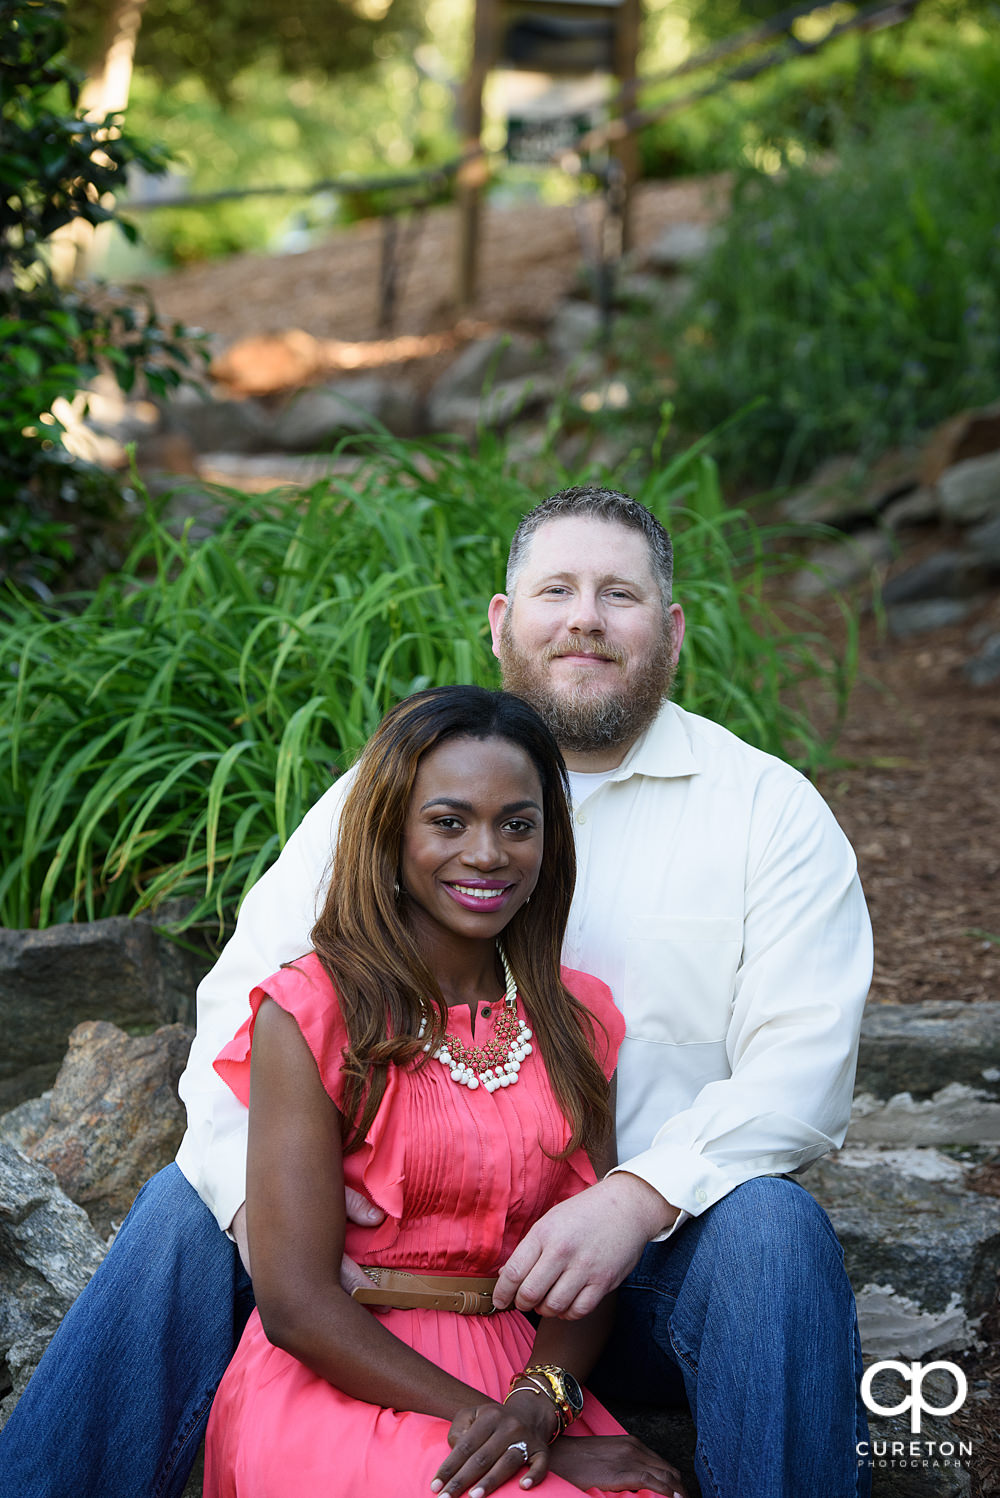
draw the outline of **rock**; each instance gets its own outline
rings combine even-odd
[[[335,457],[329,454],[295,454],[283,453],[250,454],[204,453],[197,461],[198,476],[207,483],[237,488],[244,492],[263,493],[286,487],[301,487],[356,471],[363,460],[358,454],[345,454]]]
[[[161,1024],[193,1022],[195,989],[214,959],[207,949],[191,950],[158,933],[151,918],[117,917],[97,922],[59,925],[42,930],[0,929],[0,991],[4,1012],[4,1044],[0,1060],[0,1107],[8,1108],[51,1087],[66,1050],[70,1033],[78,1023],[91,1019],[109,1020],[125,1029],[148,1028]]]
[[[373,374],[350,377],[325,385],[297,392],[272,422],[269,437],[271,447],[295,452],[329,448],[342,436],[385,428],[395,436],[414,437],[422,428],[420,402],[416,393],[394,380]]]
[[[194,1030],[181,1024],[164,1027],[147,1036],[130,1037],[112,1024],[94,1021],[76,1027],[70,1038],[70,1047],[51,1094],[48,1127],[28,1149],[31,1159],[51,1170],[68,1196],[87,1210],[95,1227],[105,1237],[124,1218],[140,1186],[175,1157],[185,1127],[185,1113],[177,1095],[177,1083],[185,1065]]]
[[[65,1196],[51,1172],[25,1158],[9,1144],[0,1142],[0,1262],[4,1266],[0,1287],[0,1355],[14,1381],[14,1392],[0,1405],[0,1424],[7,1416],[62,1317],[104,1258],[105,1246],[93,1230],[84,1211]]]
[[[976,655],[963,664],[962,671],[966,678],[975,686],[988,686],[1000,680],[1000,632],[988,637]]]
[[[977,1145],[1000,1141],[1000,1003],[939,1002],[915,1005],[871,1005],[863,1020],[850,1138],[852,1145]]]
[[[674,317],[692,297],[696,284],[693,276],[682,274],[672,274],[668,275],[637,272],[630,272],[619,277],[615,289],[615,305],[625,310],[647,309],[656,315],[666,318]]]
[[[909,1091],[901,1091],[886,1099],[875,1098],[870,1093],[858,1092],[853,1099],[850,1135],[852,1142],[869,1145],[900,1145],[935,1146],[1000,1144],[1000,1105],[986,1088],[950,1081],[929,1097],[915,1100]]]
[[[882,521],[892,531],[925,525],[938,519],[938,499],[936,489],[930,486],[921,485],[901,496],[890,501],[882,512]]]
[[[265,451],[270,444],[271,417],[267,409],[255,400],[218,399],[199,390],[181,387],[163,407],[164,435],[183,439],[197,452],[222,450],[245,453]]]
[[[991,406],[964,412],[944,422],[934,432],[926,445],[921,466],[920,477],[922,484],[934,485],[946,470],[965,461],[1000,451],[1000,402]]]
[[[12,1145],[21,1153],[26,1155],[49,1126],[52,1094],[50,1089],[38,1097],[23,1102],[0,1117],[0,1139]]]
[[[1000,569],[1000,513],[997,516],[971,529],[965,534],[964,543],[966,550],[974,556],[979,563],[992,573]]]
[[[565,300],[558,305],[547,332],[547,342],[552,351],[565,360],[571,360],[593,346],[600,336],[602,320],[600,310],[589,303],[575,300]]]
[[[944,549],[890,577],[882,587],[882,601],[887,606],[939,598],[966,598],[979,592],[986,584],[986,570],[975,556],[963,550]]]
[[[719,237],[718,228],[700,223],[681,222],[669,226],[660,236],[646,254],[645,261],[649,267],[665,272],[683,271],[695,267],[709,255]]]
[[[892,540],[882,530],[870,529],[815,548],[809,555],[809,568],[797,574],[793,585],[796,595],[801,598],[808,598],[845,588],[870,577],[873,571],[889,561],[893,552]]]
[[[865,1362],[883,1358],[925,1359],[974,1346],[979,1319],[994,1305],[1000,1258],[1000,1215],[993,1200],[965,1188],[962,1166],[933,1149],[902,1149],[890,1152],[851,1145],[812,1166],[802,1181],[829,1214],[845,1251],[845,1261],[857,1298]]]
[[[430,422],[433,431],[456,434],[472,441],[483,427],[501,431],[516,418],[527,416],[551,402],[558,392],[558,385],[553,376],[543,374],[525,376],[500,383],[486,389],[480,397],[457,395],[442,397],[435,391],[430,402]]]
[[[486,385],[493,387],[540,372],[543,367],[543,352],[538,344],[531,340],[502,333],[470,342],[440,377],[433,388],[432,403],[458,397],[478,399]]]
[[[783,515],[797,523],[827,524],[843,530],[853,531],[864,525],[891,504],[901,504],[916,491],[917,452],[910,447],[887,451],[870,467],[851,455],[835,456],[821,465],[802,488],[786,498],[779,507]]]
[[[938,479],[937,488],[942,516],[961,525],[969,525],[1000,515],[1000,452],[991,452],[984,456],[971,458],[947,469]]]
[[[934,1096],[945,1084],[961,1084],[974,1089],[984,1089],[990,1098],[1000,1103],[1000,1000],[969,1004],[958,1001],[942,1001],[917,1004],[872,1004],[866,1010],[862,1021],[856,1090],[884,1099],[906,1091],[919,1100]]]
[[[940,598],[901,604],[887,610],[887,621],[890,634],[896,638],[906,638],[912,635],[946,627],[960,622],[967,617],[973,606],[971,602],[955,599]]]

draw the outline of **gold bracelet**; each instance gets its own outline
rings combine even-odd
[[[547,1444],[551,1445],[562,1434],[565,1428],[561,1412],[557,1406],[550,1390],[537,1383],[533,1377],[520,1373],[514,1375],[511,1380],[511,1386],[503,1401],[504,1405],[516,1392],[528,1392],[547,1396],[557,1415],[557,1425]],[[523,1379],[527,1376],[527,1385],[519,1385],[514,1387],[515,1380]]]

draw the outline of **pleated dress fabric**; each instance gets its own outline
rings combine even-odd
[[[345,1181],[384,1209],[385,1221],[374,1229],[347,1224],[346,1252],[359,1263],[453,1275],[494,1276],[528,1229],[550,1206],[583,1190],[596,1178],[582,1149],[565,1161],[550,1158],[569,1138],[537,1049],[522,1065],[518,1084],[491,1092],[455,1084],[447,1068],[433,1061],[420,1069],[391,1067],[386,1093],[363,1147],[344,1158]],[[382,1408],[346,1395],[269,1342],[255,1311],[216,1395],[208,1428],[205,1498],[427,1498],[432,1477],[448,1452],[448,1422],[419,1413]],[[491,1398],[503,1399],[511,1378],[530,1358],[534,1329],[514,1310],[485,1317],[435,1311],[368,1308],[401,1341]],[[296,1019],[316,1061],[325,1089],[338,1106],[342,1095],[341,1057],[348,1038],[334,990],[314,953],[269,978],[251,996],[252,1017],[216,1060],[216,1068],[240,1099],[248,1101],[253,1022],[263,998],[273,998]],[[625,1027],[608,989],[595,978],[566,970],[566,985],[595,1014],[599,1057],[610,1076]],[[588,1393],[583,1414],[571,1434],[619,1434],[622,1428]],[[469,1010],[451,1010],[448,1029],[468,1044],[484,1042],[493,1026],[480,1016],[474,1037]],[[542,1485],[547,1498],[580,1493],[575,1486],[550,1473]],[[524,1495],[515,1477],[495,1491]]]

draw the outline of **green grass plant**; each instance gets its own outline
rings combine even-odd
[[[869,460],[893,445],[908,440],[959,409],[995,399],[1000,390],[1000,194],[1000,116],[992,120],[989,143],[919,109],[887,114],[876,131],[843,134],[832,162],[791,165],[776,175],[749,171],[739,181],[721,244],[700,274],[694,297],[667,335],[675,361],[677,419],[682,432],[705,431],[758,397],[763,403],[751,418],[730,427],[717,450],[725,461],[761,487],[789,482],[832,453],[847,451]]]
[[[477,456],[464,449],[374,439],[358,470],[299,493],[219,494],[225,518],[207,537],[167,519],[161,503],[149,503],[125,568],[91,592],[45,604],[10,590],[0,596],[0,921],[14,928],[134,912],[177,896],[186,900],[187,920],[227,927],[245,890],[274,858],[302,815],[351,759],[386,709],[403,695],[433,683],[497,680],[485,623],[485,602],[502,587],[507,543],[520,515],[540,498],[509,468],[502,446],[484,437]],[[758,528],[749,516],[723,508],[713,460],[699,449],[664,464],[655,450],[638,493],[675,531],[678,589],[691,623],[679,684],[680,699],[762,746],[814,765],[828,754],[834,720],[845,699],[851,662],[816,628],[778,616],[769,602],[769,580],[787,564],[784,533]],[[824,729],[803,708],[803,697],[818,692],[827,704]],[[571,480],[554,470],[552,489]]]

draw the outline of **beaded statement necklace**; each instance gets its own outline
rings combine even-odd
[[[446,1032],[442,1043],[432,1051],[432,1057],[450,1069],[451,1080],[474,1091],[481,1085],[489,1092],[516,1084],[521,1064],[532,1051],[530,1028],[518,1016],[516,1010],[517,986],[503,947],[497,945],[504,971],[506,988],[503,1005],[495,1021],[493,1038],[482,1046],[467,1046],[453,1034]],[[430,1042],[424,1045],[424,1052],[431,1052]],[[426,1026],[421,1022],[421,1034]]]

